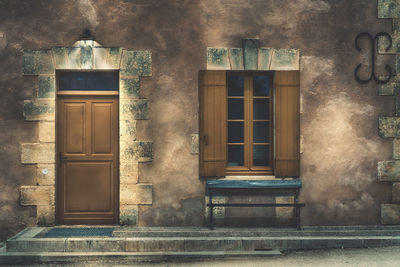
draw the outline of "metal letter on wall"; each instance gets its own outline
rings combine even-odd
[[[358,51],[362,50],[358,43],[360,38],[364,37],[369,39],[371,44],[371,72],[370,76],[366,79],[361,79],[358,74],[359,69],[360,69],[362,64],[361,63],[355,68],[354,73],[355,78],[359,83],[364,84],[368,83],[372,78],[379,84],[383,84],[387,83],[390,79],[392,75],[392,71],[389,65],[387,63],[385,66],[385,70],[386,70],[388,74],[386,78],[384,79],[380,79],[376,76],[375,71],[375,63],[376,45],[379,37],[387,37],[389,41],[389,43],[385,49],[385,51],[387,51],[391,48],[392,44],[392,40],[390,35],[389,34],[385,32],[381,32],[377,33],[374,37],[370,34],[367,32],[360,32],[355,39],[355,47]]]

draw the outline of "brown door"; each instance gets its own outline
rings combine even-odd
[[[118,98],[111,96],[59,96],[58,103],[57,125],[58,165],[57,196],[57,220],[59,224],[112,224],[118,222],[119,193],[118,184]]]

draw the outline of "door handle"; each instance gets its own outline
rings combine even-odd
[[[59,161],[60,165],[63,161],[63,160],[67,160],[67,157],[63,157],[62,152],[59,152]]]
[[[205,144],[203,145],[208,145],[208,139],[206,135],[202,136],[202,142]]]

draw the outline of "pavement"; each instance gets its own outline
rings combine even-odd
[[[396,267],[400,266],[400,247],[386,247],[383,248],[347,249],[313,250],[299,251],[291,251],[281,256],[263,257],[254,257],[211,259],[194,260],[182,259],[175,259],[164,262],[140,263],[123,263],[116,261],[111,261],[107,262],[101,261],[96,261],[73,263],[56,263],[16,265],[9,264],[4,266],[52,266],[75,267],[82,266],[86,267],[117,266],[147,266],[152,267],[156,266],[167,267],[181,266],[196,267],[212,266],[221,267],[225,266],[230,267],[262,267],[266,266],[277,267],[289,267],[293,266],[300,267],[309,266],[316,267],[323,266],[331,267],[336,266],[375,267]]]

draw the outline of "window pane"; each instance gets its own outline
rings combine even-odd
[[[269,146],[267,145],[253,145],[253,165],[256,166],[268,166],[270,165],[269,162],[270,161],[269,156]]]
[[[253,109],[253,119],[256,120],[268,120],[269,118],[269,99],[254,99]]]
[[[244,94],[244,77],[242,76],[228,76],[228,96],[243,96]]]
[[[254,122],[253,125],[253,142],[256,143],[269,143],[269,122]]]
[[[119,91],[119,76],[118,72],[60,72],[58,77],[59,81],[59,90],[64,90],[97,91]]]
[[[243,127],[243,122],[228,122],[228,142],[231,143],[242,143],[244,142]]]
[[[228,166],[243,166],[244,162],[244,147],[240,145],[228,145]]]
[[[244,108],[243,99],[228,99],[228,119],[243,119],[244,117]]]
[[[269,96],[270,94],[270,76],[254,76],[253,79],[253,95],[256,96]]]

